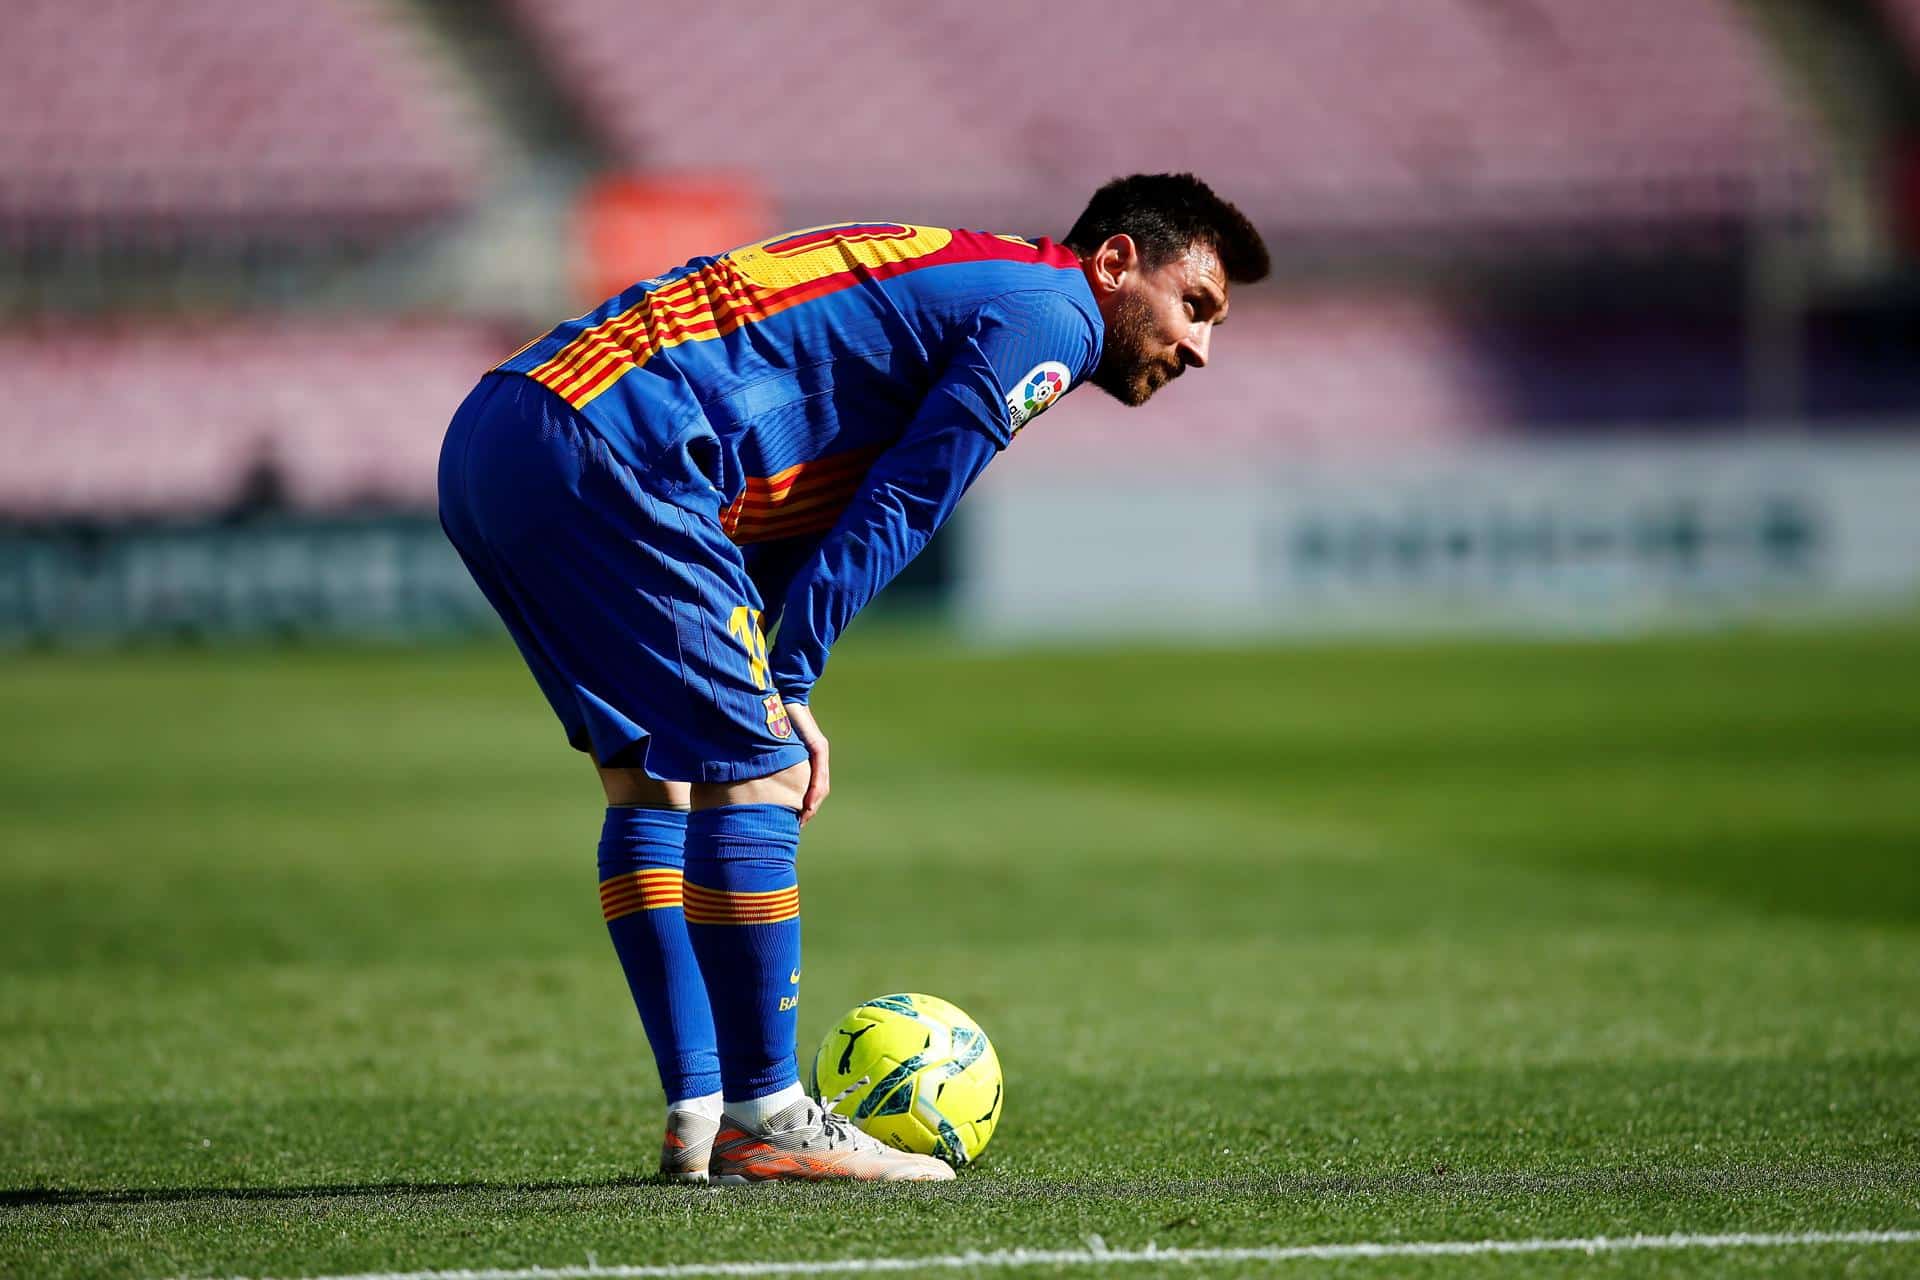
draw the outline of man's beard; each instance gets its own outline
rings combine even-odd
[[[1154,326],[1153,309],[1146,299],[1137,295],[1129,295],[1118,299],[1106,324],[1101,359],[1091,379],[1094,384],[1127,406],[1137,406],[1146,402],[1156,390],[1181,371],[1180,365],[1153,359],[1148,353]]]

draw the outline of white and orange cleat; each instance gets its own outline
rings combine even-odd
[[[707,1183],[711,1149],[721,1122],[695,1110],[685,1109],[671,1109],[667,1115],[660,1167],[660,1176],[672,1182]]]
[[[935,1157],[894,1150],[856,1128],[850,1120],[826,1110],[815,1100],[803,1098],[772,1117],[763,1132],[754,1132],[731,1117],[723,1116],[712,1149],[708,1175],[713,1183],[733,1185],[784,1180],[937,1181],[954,1179],[954,1169]]]

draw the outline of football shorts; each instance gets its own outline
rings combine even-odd
[[[439,470],[440,515],[447,535],[511,635],[574,747],[613,767],[642,767],[655,778],[697,782],[730,782],[773,774],[807,758],[768,679],[761,601],[740,554],[719,524],[721,495],[700,477],[642,475],[615,457],[585,418],[552,392],[523,376],[496,373],[485,376],[455,414],[443,445]]]

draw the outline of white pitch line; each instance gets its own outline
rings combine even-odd
[[[1020,1249],[930,1256],[831,1260],[745,1261],[660,1265],[579,1265],[509,1269],[429,1270],[306,1277],[302,1280],[695,1280],[702,1277],[851,1275],[929,1270],[1010,1269],[1061,1265],[1094,1267],[1172,1263],[1320,1261],[1354,1259],[1570,1253],[1596,1254],[1658,1250],[1778,1249],[1816,1246],[1920,1244],[1920,1229],[1838,1232],[1638,1235],[1633,1236],[1547,1239],[1359,1243],[1233,1248],[1108,1249],[1095,1238],[1092,1248],[1069,1250]]]

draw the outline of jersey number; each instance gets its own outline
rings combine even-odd
[[[768,651],[761,624],[762,614],[743,606],[733,609],[729,622],[729,632],[745,648],[749,661],[750,675],[758,688],[766,690],[769,680]]]

